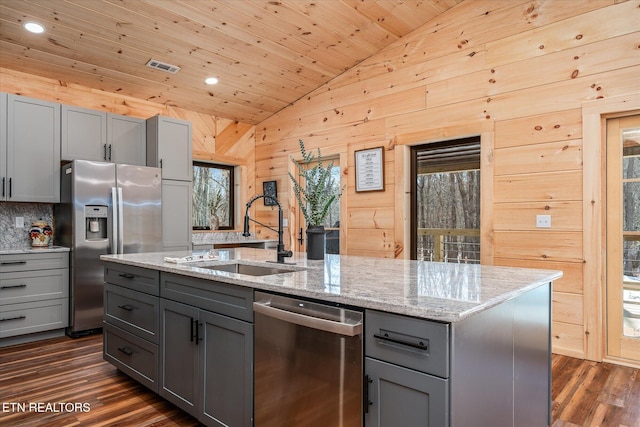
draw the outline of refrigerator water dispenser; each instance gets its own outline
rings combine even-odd
[[[103,240],[108,238],[107,233],[107,227],[108,207],[103,205],[87,205],[84,207],[85,219],[85,240]]]

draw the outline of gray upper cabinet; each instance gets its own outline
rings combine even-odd
[[[61,109],[60,104],[10,94],[2,93],[0,100],[0,182],[0,200],[20,202],[34,202],[55,203],[59,202],[60,139],[60,119]]]
[[[107,113],[107,147],[108,161],[116,163],[120,163],[143,166],[146,166],[146,120],[127,116]]]
[[[8,179],[7,170],[7,162],[6,158],[7,152],[7,101],[8,95],[5,93],[0,93],[0,155],[3,157],[0,157],[0,186],[1,184],[0,193],[0,200],[7,200],[7,183]]]
[[[186,181],[168,180],[162,179],[162,215],[163,249],[166,251],[182,251],[191,250],[192,230],[192,183]]]
[[[171,180],[192,181],[192,134],[191,123],[187,121],[166,117],[158,115],[147,119],[147,166],[162,167],[162,178]]]
[[[71,161],[75,159],[99,161],[139,165],[146,165],[146,125],[144,120],[136,118],[78,107],[63,105],[62,110],[62,159]]]
[[[62,105],[62,160],[85,160],[104,161],[108,158],[107,145],[107,127],[106,112],[98,111],[74,106]]]

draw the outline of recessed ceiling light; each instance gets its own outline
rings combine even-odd
[[[37,23],[38,22],[28,21],[30,22],[25,22],[23,26],[27,31],[38,34],[42,33],[45,31],[45,27],[41,24]]]
[[[214,77],[209,77],[205,79],[205,83],[209,85],[213,85],[218,83],[218,79]]]

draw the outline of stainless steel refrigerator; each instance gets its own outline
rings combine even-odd
[[[78,336],[93,332],[102,327],[103,311],[103,267],[99,257],[103,254],[153,252],[162,251],[161,169],[157,168],[81,160],[75,160],[61,168],[61,203],[54,206],[55,227],[54,240],[55,244],[71,248],[70,259],[70,325],[67,329],[67,335]]]

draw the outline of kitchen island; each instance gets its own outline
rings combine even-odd
[[[309,261],[300,253],[295,253],[289,264],[275,264],[273,251],[239,248],[211,252],[217,259],[182,263],[165,262],[165,257],[188,257],[193,253],[158,253],[102,256],[105,266],[105,359],[208,424],[251,425],[253,421],[253,291],[259,290],[364,310],[365,425],[389,425],[424,420],[424,425],[501,425],[536,426],[549,424],[550,394],[550,284],[562,275],[560,271],[540,270],[329,255],[322,261]],[[171,330],[179,321],[179,309],[194,309],[183,317],[190,318],[195,329],[188,332],[185,344],[207,348],[207,336],[200,338],[198,330],[207,316],[214,315],[224,331],[235,330],[236,334],[216,360],[233,361],[231,366],[221,369],[229,375],[220,385],[226,390],[217,397],[223,402],[225,392],[236,396],[236,414],[226,413],[228,405],[207,403],[212,387],[200,384],[181,391],[165,384],[175,375],[185,382],[184,366],[177,367],[172,352],[184,350],[167,344]],[[143,301],[148,308],[144,326],[136,326],[135,320],[123,318],[135,311],[125,298]],[[205,353],[200,353],[193,381],[207,382],[208,372]],[[134,366],[123,359],[137,352],[144,353],[142,366]],[[230,264],[254,267],[249,275],[231,272]],[[254,275],[256,270],[267,272],[266,268],[281,269],[264,275]],[[210,351],[222,351],[219,345]]]

